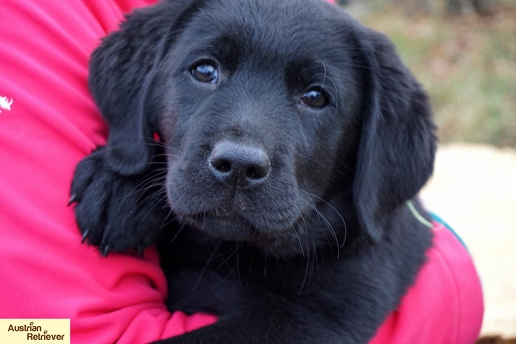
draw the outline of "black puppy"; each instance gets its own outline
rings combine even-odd
[[[101,253],[140,250],[157,241],[170,288],[168,308],[188,312],[205,311],[221,315],[216,324],[167,340],[173,343],[366,343],[412,284],[431,244],[431,233],[410,211],[406,201],[411,200],[422,215],[427,216],[416,201],[417,193],[432,173],[436,139],[427,95],[399,59],[392,45],[385,36],[367,29],[334,6],[317,0],[172,0],[135,12],[93,53],[90,69],[90,89],[110,129],[108,143],[78,164],[72,188],[78,224],[87,243],[98,246]]]

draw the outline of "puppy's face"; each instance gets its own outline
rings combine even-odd
[[[274,6],[252,2],[238,4],[214,1],[197,13],[185,27],[159,70],[156,82],[164,93],[158,97],[161,102],[159,131],[166,146],[168,161],[166,188],[171,208],[179,218],[212,236],[234,241],[250,241],[266,248],[270,247],[277,254],[302,251],[304,246],[343,240],[345,226],[334,208],[331,219],[338,218],[337,225],[331,223],[319,209],[332,208],[329,197],[335,187],[342,188],[350,179],[360,124],[358,117],[361,72],[353,68],[353,41],[339,40],[330,18],[319,8],[314,16],[313,9],[286,2]]]
[[[207,233],[208,238],[250,242],[277,255],[304,254],[308,251],[329,249],[338,251],[345,239],[360,237],[376,244],[383,238],[386,221],[406,201],[415,196],[432,172],[436,140],[427,96],[399,59],[393,46],[386,37],[364,27],[334,6],[319,0],[175,0],[162,2],[131,15],[118,31],[108,36],[92,56],[89,82],[92,93],[111,130],[105,152],[108,168],[123,176],[142,175],[160,165],[160,153],[151,139],[156,131],[161,138],[167,159],[164,187],[170,207],[179,220]]]

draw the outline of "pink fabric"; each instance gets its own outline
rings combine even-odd
[[[156,249],[148,249],[144,259],[114,254],[104,259],[91,247],[81,244],[72,208],[66,206],[74,166],[96,146],[104,143],[107,131],[87,89],[87,61],[92,50],[106,33],[116,28],[126,10],[153,2],[142,0],[109,1],[87,0],[69,0],[62,2],[51,0],[26,1],[2,0],[0,15],[0,96],[13,100],[10,111],[4,108],[0,114],[0,272],[0,318],[71,318],[72,342],[133,343],[146,342],[183,333],[214,321],[215,317],[200,314],[188,317],[179,312],[171,314],[165,308],[166,281],[158,263]]]
[[[482,323],[483,307],[483,299],[480,281],[472,260],[466,249],[453,233],[440,223],[434,222],[434,233],[433,246],[427,253],[428,260],[419,273],[415,285],[410,288],[398,309],[390,314],[370,344],[470,344],[475,342],[478,337]]]
[[[214,322],[216,317],[202,314],[187,316],[180,312],[170,313],[165,309],[166,281],[158,263],[158,255],[154,248],[147,250],[143,260],[118,253],[102,259],[94,248],[82,245],[72,209],[66,206],[73,170],[78,161],[106,140],[107,130],[89,94],[87,87],[87,61],[92,50],[107,33],[116,28],[124,13],[132,8],[149,4],[155,0],[69,0],[62,2],[51,0],[26,1],[2,0],[0,16],[0,96],[13,101],[10,110],[0,107],[0,286],[0,318],[71,318],[72,343],[100,342],[139,343],[177,335]],[[421,272],[415,287],[410,290],[399,309],[388,318],[372,343],[453,343],[471,343],[478,332],[482,308],[480,286],[469,255],[446,229],[436,232],[435,247],[429,253],[429,261]]]

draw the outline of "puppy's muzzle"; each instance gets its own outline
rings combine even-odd
[[[228,141],[223,141],[216,144],[208,158],[209,167],[211,172],[215,178],[230,187],[247,187],[256,185],[264,182],[268,177],[270,170],[270,161],[268,156],[264,150],[260,148],[240,144]]]

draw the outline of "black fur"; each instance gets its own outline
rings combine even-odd
[[[71,190],[79,226],[87,243],[98,246],[101,253],[139,250],[158,241],[164,270],[169,282],[168,308],[188,312],[206,311],[221,315],[217,323],[166,341],[172,343],[366,343],[413,282],[431,243],[431,232],[411,214],[405,202],[412,199],[421,213],[427,216],[417,201],[417,193],[432,173],[436,141],[427,95],[399,59],[387,37],[366,28],[335,7],[319,0],[171,0],[135,12],[93,53],[90,69],[90,89],[110,128],[109,142],[79,163]]]

